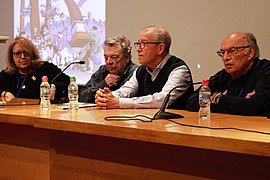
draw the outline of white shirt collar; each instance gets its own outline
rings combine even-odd
[[[151,75],[151,79],[153,82],[163,67],[169,59],[171,56],[168,52],[168,54],[166,56],[158,65],[153,71],[149,70],[147,66],[146,68],[147,72]]]

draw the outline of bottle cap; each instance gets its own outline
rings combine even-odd
[[[76,78],[73,76],[71,76],[70,79],[71,82],[76,82]]]
[[[46,76],[42,76],[42,82],[48,81],[48,77]]]
[[[202,86],[208,86],[209,84],[209,80],[203,80],[202,82]]]

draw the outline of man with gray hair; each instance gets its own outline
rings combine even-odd
[[[168,102],[168,108],[181,109],[186,109],[186,103],[191,93],[194,91],[192,83],[192,78],[191,73],[186,63],[181,59],[170,54],[171,37],[169,33],[165,28],[158,26],[145,26],[139,34],[138,41],[134,43],[138,56],[139,63],[142,64],[134,72],[132,77],[119,89],[112,92],[107,88],[97,90],[95,103],[102,109],[115,108],[160,108],[167,94],[174,88],[181,86],[172,92]]]
[[[100,66],[100,67],[91,77],[91,78],[84,87],[80,90],[79,97],[79,101],[84,102],[95,102],[95,97],[96,91],[101,88],[107,87],[113,91],[119,88],[130,78],[134,71],[137,67],[131,60],[131,47],[130,42],[125,36],[121,35],[116,35],[118,36],[109,37],[105,40],[104,45],[104,51],[105,65]]]
[[[238,32],[228,34],[221,43],[221,48],[217,51],[217,55],[221,58],[225,68],[218,72],[209,79],[209,87],[212,93],[212,99],[211,111],[214,112],[234,114],[245,115],[266,115],[270,110],[270,61],[263,59],[259,59],[260,54],[256,39],[252,33]],[[198,111],[199,109],[198,97],[199,87],[190,98],[187,105],[187,109],[193,111]]]

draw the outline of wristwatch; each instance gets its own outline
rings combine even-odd
[[[221,97],[223,95],[221,94],[222,93],[218,94],[216,98],[215,103],[218,104]]]
[[[217,92],[213,94],[212,99],[212,103],[215,104],[219,104],[220,97],[222,96],[221,92]]]
[[[215,100],[215,104],[219,104],[219,101],[222,95],[220,92],[216,97]]]

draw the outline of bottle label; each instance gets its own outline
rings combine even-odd
[[[78,101],[78,86],[74,83],[70,83],[69,87],[68,88],[68,93],[69,101]]]
[[[199,102],[202,103],[209,103],[210,101],[211,94],[210,93],[206,93],[202,94],[203,93],[199,94]]]
[[[68,93],[74,95],[78,95],[78,90],[74,88],[75,89],[70,89],[69,88]]]
[[[69,86],[68,90],[69,102],[69,109],[72,110],[78,110],[79,106],[78,105],[78,88],[75,84],[75,86]]]
[[[40,90],[40,94],[41,98],[49,99],[50,97],[50,88],[49,88],[45,86],[41,86]]]
[[[49,89],[46,87],[42,87],[41,89],[41,93],[44,95],[48,95],[50,93],[50,89]]]

